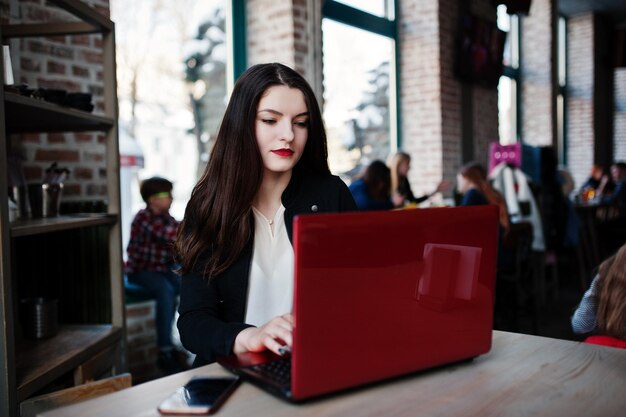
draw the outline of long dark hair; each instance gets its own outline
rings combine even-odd
[[[621,339],[625,337],[624,332],[626,328],[626,245],[623,245],[615,254],[603,262],[599,268],[599,278],[596,285],[598,300],[597,316],[598,328],[599,333]]]
[[[179,228],[175,246],[181,273],[199,272],[209,279],[221,273],[236,261],[251,238],[253,231],[252,202],[261,185],[263,174],[263,164],[255,136],[255,123],[259,102],[269,87],[281,85],[302,91],[309,114],[308,125],[308,137],[303,154],[293,170],[292,176],[323,174],[329,174],[326,137],[319,105],[311,88],[304,78],[289,67],[277,63],[254,65],[240,76],[235,85],[217,135],[210,159],[202,176],[194,188],[186,208],[184,219]]]
[[[503,196],[491,185],[487,179],[487,174],[485,168],[479,163],[475,161],[471,161],[460,168],[459,173],[474,185],[486,198],[489,204],[497,205],[499,209],[499,223],[506,233],[510,224],[507,206]]]

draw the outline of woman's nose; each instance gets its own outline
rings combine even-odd
[[[285,141],[287,142],[291,142],[294,138],[295,137],[293,124],[289,121],[285,121],[281,124],[280,135],[280,139]]]

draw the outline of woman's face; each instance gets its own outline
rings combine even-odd
[[[408,160],[402,160],[398,165],[398,174],[405,177],[408,176],[409,168],[410,170],[410,161]]]
[[[457,191],[462,194],[464,193],[470,188],[471,184],[467,179],[466,176],[465,178],[461,173],[457,174]]]
[[[302,156],[308,137],[308,127],[309,115],[303,93],[298,89],[285,86],[271,86],[263,95],[258,106],[255,127],[256,140],[260,151],[266,173],[280,174],[290,172]]]

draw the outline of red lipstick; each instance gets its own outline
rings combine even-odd
[[[294,153],[294,151],[290,149],[275,149],[277,150],[272,150],[271,152],[279,156],[284,157],[289,157],[293,155]]]

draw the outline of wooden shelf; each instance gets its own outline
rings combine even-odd
[[[125,313],[123,298],[123,263],[121,243],[118,134],[117,130],[118,108],[116,79],[114,25],[105,10],[80,0],[47,0],[40,14],[29,19],[17,18],[11,23],[0,24],[0,40],[16,39],[19,51],[26,47],[23,40],[29,37],[74,36],[93,34],[101,46],[93,46],[102,56],[102,62],[98,66],[102,73],[102,93],[96,94],[106,110],[97,114],[22,95],[18,89],[6,86],[0,90],[0,185],[6,189],[8,183],[6,150],[13,144],[9,134],[29,133],[100,132],[105,136],[103,161],[106,165],[106,200],[111,213],[90,213],[66,215],[50,218],[16,220],[0,227],[0,417],[20,417],[19,403],[43,390],[53,390],[71,383],[80,384],[83,380],[78,374],[97,368],[100,376],[103,365],[114,374],[127,371],[124,339]],[[81,302],[87,306],[71,320],[80,323],[100,323],[96,325],[64,325],[55,337],[44,340],[21,339],[18,312],[19,301],[32,287],[40,284],[52,288],[64,288],[59,297],[64,303]],[[35,273],[29,274],[33,248],[51,252],[44,254],[54,260],[55,270],[48,274],[38,274],[39,269],[48,271],[49,264],[34,263]],[[80,249],[81,263],[76,269],[67,267],[68,263],[75,265],[76,250],[64,251],[65,234],[74,236],[73,246]],[[79,148],[81,143],[44,144],[46,149],[62,150]],[[3,222],[8,220],[8,206],[0,204],[0,212]],[[34,51],[35,55],[43,60],[48,54],[44,51]],[[78,302],[69,287],[83,296]]]
[[[114,126],[114,120],[107,117],[96,115],[79,110],[61,106],[57,104],[36,99],[5,91],[5,112],[7,123],[6,128],[9,133],[42,132],[63,132],[86,131],[106,131]]]
[[[61,327],[57,335],[49,339],[41,340],[24,340],[16,346],[16,376],[18,401],[22,401],[51,382],[74,369],[104,349],[119,342],[123,336],[121,328],[108,325],[67,325]]]
[[[71,229],[109,224],[114,224],[117,220],[118,216],[113,214],[104,214],[86,213],[84,214],[77,214],[46,218],[22,220],[16,220],[10,224],[10,229],[11,237],[18,237],[46,233]]]

